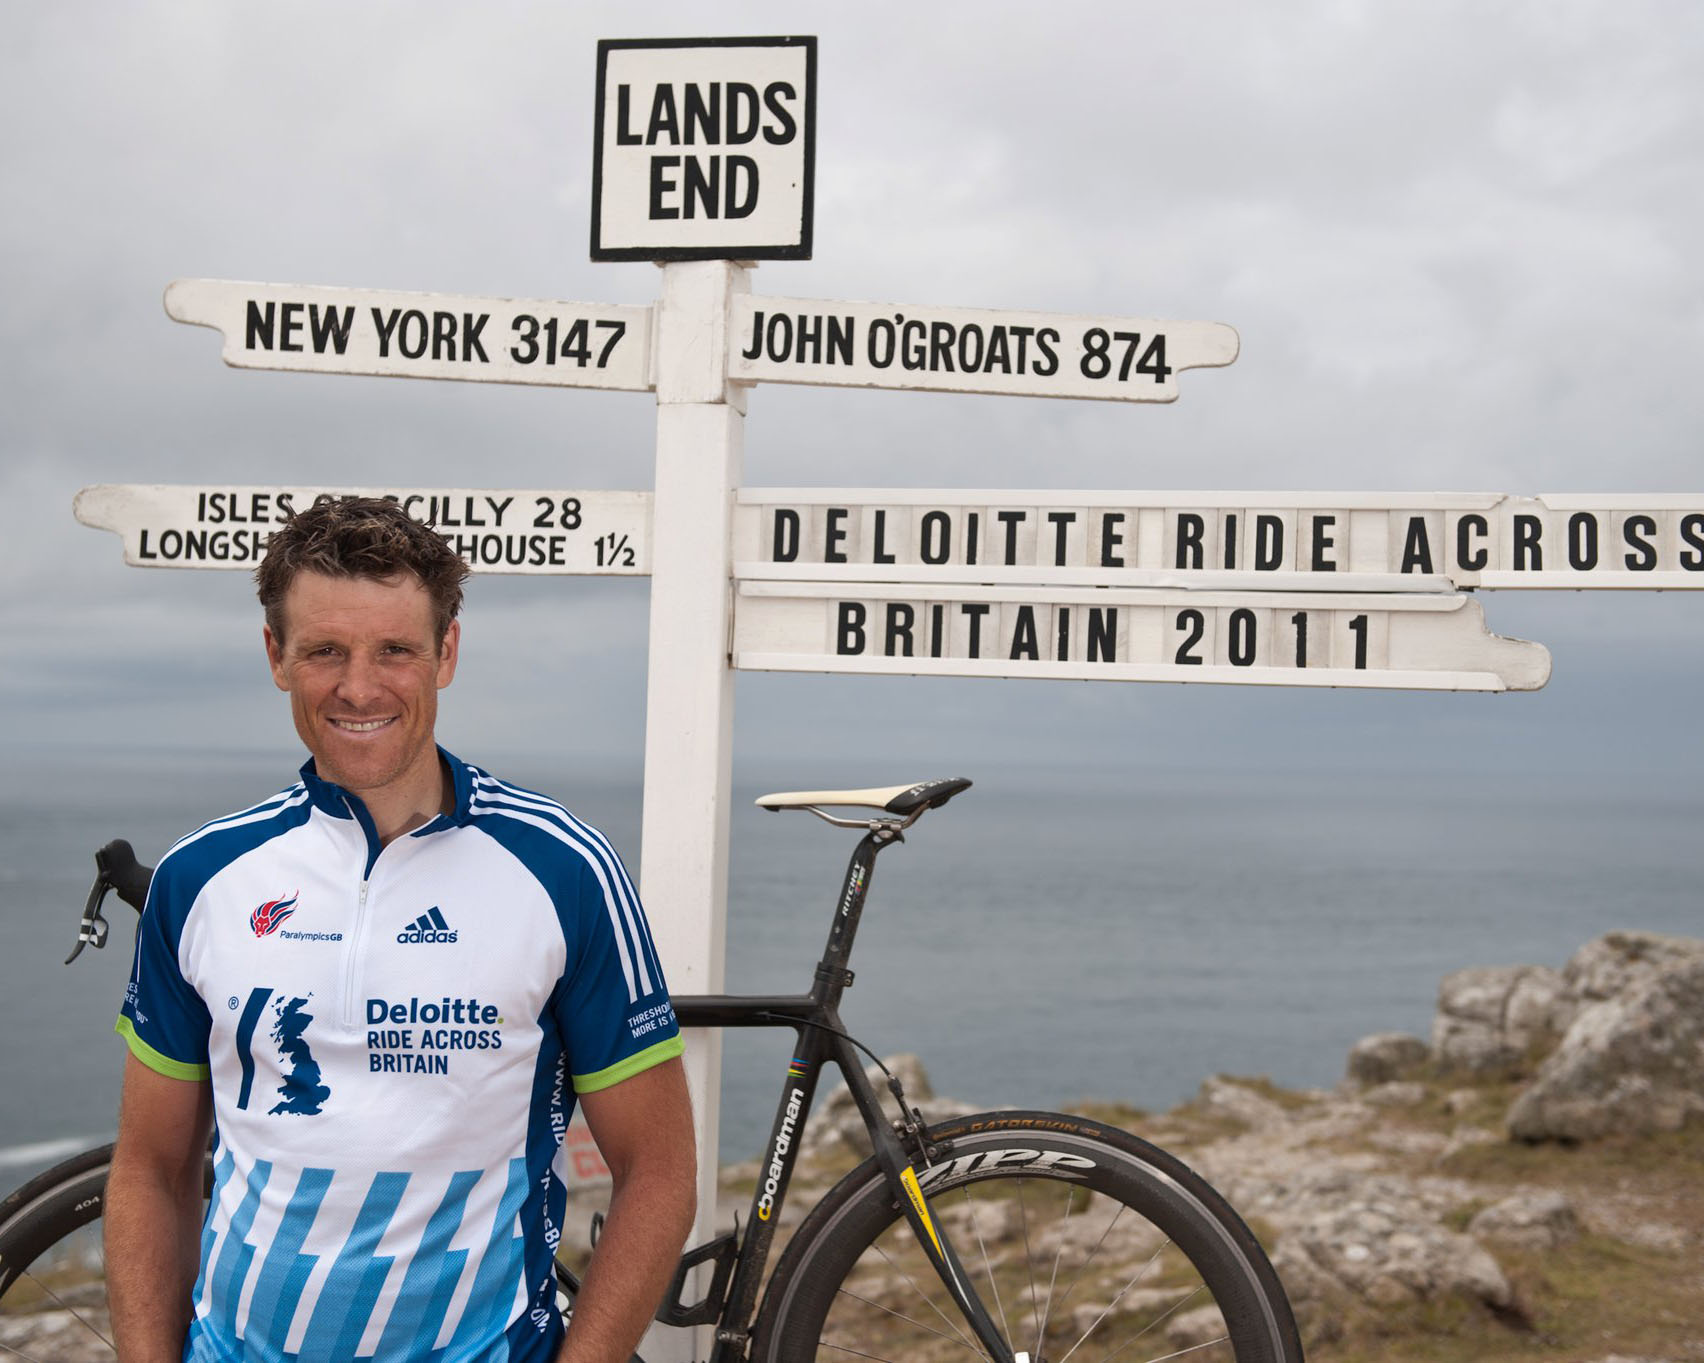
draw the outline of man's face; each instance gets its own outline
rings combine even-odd
[[[460,622],[451,622],[441,649],[435,641],[431,598],[417,577],[408,573],[386,580],[332,577],[305,570],[296,575],[282,602],[283,641],[264,629],[267,653],[276,685],[290,694],[294,723],[321,776],[357,793],[401,792],[434,779],[438,771],[434,737],[437,691],[449,684],[455,672]]]

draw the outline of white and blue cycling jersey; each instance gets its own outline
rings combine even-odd
[[[303,766],[301,782],[254,808],[209,823],[174,846],[156,870],[140,927],[133,973],[117,1027],[139,1060],[167,1076],[211,1080],[216,1124],[215,1185],[204,1228],[186,1360],[336,1363],[341,1360],[547,1360],[561,1338],[551,1267],[566,1200],[559,1152],[576,1094],[606,1088],[682,1052],[678,1028],[639,900],[622,864],[603,836],[548,800],[443,754],[454,781],[455,809],[381,848],[362,801]]]

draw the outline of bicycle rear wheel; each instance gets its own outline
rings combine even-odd
[[[114,1358],[106,1299],[100,1220],[113,1147],[109,1145],[82,1153],[40,1175],[0,1202],[0,1360],[21,1359],[38,1363],[103,1363]]]
[[[1011,1112],[965,1117],[930,1130],[938,1152],[919,1179],[935,1220],[943,1225],[1013,1353],[1026,1352],[1033,1363],[1144,1363],[1181,1357],[1200,1363],[1301,1363],[1302,1350],[1291,1311],[1275,1272],[1251,1231],[1208,1185],[1174,1157],[1116,1128],[1059,1113]],[[925,1363],[986,1357],[922,1255],[880,1170],[870,1161],[843,1179],[805,1219],[779,1263],[757,1319],[753,1357],[761,1363],[870,1359]]]

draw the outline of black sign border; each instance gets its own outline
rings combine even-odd
[[[672,261],[723,259],[756,260],[810,260],[814,223],[814,188],[816,109],[817,40],[815,36],[754,36],[738,37],[639,39],[606,39],[598,41],[595,92],[594,141],[589,257],[594,261]],[[791,245],[740,245],[736,246],[607,248],[600,245],[600,219],[603,184],[603,146],[607,59],[609,52],[619,49],[663,49],[689,47],[777,47],[803,47],[806,57],[806,85],[803,124],[804,148],[803,187],[799,241]]]

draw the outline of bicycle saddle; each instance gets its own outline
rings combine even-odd
[[[876,808],[892,814],[904,816],[920,810],[937,808],[973,784],[968,778],[944,778],[903,786],[846,790],[825,790],[777,793],[759,797],[755,802],[759,807],[773,811],[790,808],[808,808],[814,806],[852,806]]]

